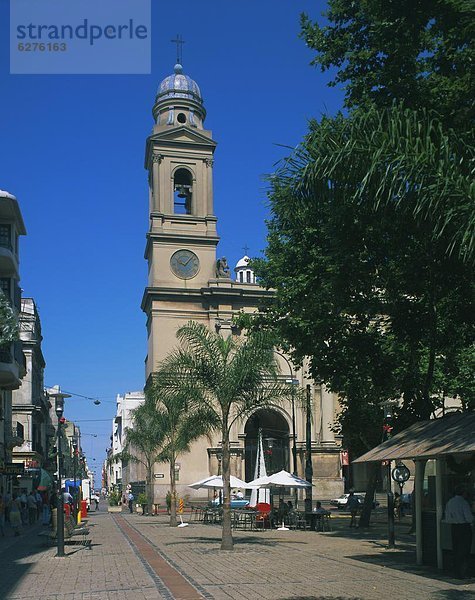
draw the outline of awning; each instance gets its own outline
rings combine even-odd
[[[416,423],[353,461],[354,463],[371,462],[378,462],[387,460],[418,459],[429,459],[456,454],[468,454],[475,453],[475,411],[449,414],[441,418]]]

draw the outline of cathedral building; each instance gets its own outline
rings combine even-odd
[[[216,253],[219,240],[213,194],[214,151],[217,145],[210,130],[204,128],[206,113],[199,85],[176,63],[173,73],[161,81],[153,108],[154,128],[146,142],[145,163],[149,184],[149,224],[145,254],[148,265],[148,283],[143,296],[142,308],[147,317],[148,351],[146,359],[146,378],[156,370],[159,364],[177,345],[176,330],[191,319],[225,335],[242,335],[234,326],[233,319],[238,312],[255,312],[264,299],[272,297],[273,292],[260,287],[249,264],[249,256],[244,256],[236,265],[234,278],[225,258]],[[298,402],[289,401],[287,405],[257,411],[249,418],[236,421],[231,432],[231,473],[245,480],[252,480],[257,453],[258,429],[262,430],[268,473],[284,469],[293,471],[293,451],[295,447],[298,474],[305,477],[306,412]],[[302,388],[310,387],[311,413],[311,437],[314,489],[314,497],[329,498],[343,491],[340,458],[340,444],[332,428],[338,408],[338,397],[307,379],[304,372],[295,368],[284,355],[275,353],[281,367],[282,380]],[[177,487],[180,495],[203,496],[203,492],[191,490],[187,485],[212,474],[220,473],[221,452],[219,434],[212,439],[203,438],[194,443],[190,453],[179,456],[177,468]],[[168,464],[155,464],[155,497],[162,499],[169,489]]]

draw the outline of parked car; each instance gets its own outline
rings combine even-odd
[[[249,501],[244,499],[231,499],[231,508],[243,508],[249,505]],[[211,501],[212,506],[219,506],[219,497]]]
[[[349,494],[347,493],[340,496],[339,498],[333,499],[330,502],[331,505],[336,506],[340,510],[346,508],[349,496]],[[357,499],[361,507],[363,505],[365,497],[365,492],[354,492],[354,495]],[[375,508],[380,504],[373,500],[373,508]]]

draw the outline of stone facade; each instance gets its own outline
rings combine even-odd
[[[50,407],[48,398],[44,390],[44,373],[45,363],[41,347],[42,340],[40,319],[35,302],[32,298],[23,298],[21,302],[20,323],[20,337],[26,364],[26,374],[19,389],[13,392],[12,409],[12,415],[14,422],[20,423],[24,433],[23,443],[13,449],[13,462],[23,462],[27,468],[45,467],[48,456],[49,437],[52,432],[49,411]]]
[[[12,419],[12,392],[20,387],[22,378],[25,374],[25,359],[22,351],[21,342],[18,340],[13,342],[0,346],[0,488],[11,489],[12,477],[3,474],[4,464],[12,462],[12,451],[18,445],[23,443],[24,437],[24,430]],[[19,285],[20,276],[19,271],[19,236],[27,234],[16,197],[0,189],[0,288],[16,317],[21,309],[21,291]]]
[[[175,73],[161,82],[153,110],[155,125],[146,145],[145,164],[148,174],[150,224],[145,252],[149,276],[141,307],[147,315],[148,349],[146,364],[147,379],[176,344],[175,330],[192,319],[226,335],[241,335],[232,323],[237,312],[253,312],[274,293],[260,287],[248,265],[248,256],[243,257],[236,267],[236,281],[232,279],[225,259],[217,257],[218,235],[213,200],[213,176],[215,143],[211,131],[204,129],[205,111],[199,88],[195,82],[183,74],[183,68],[176,64]],[[291,402],[263,411],[258,411],[248,419],[235,421],[231,433],[231,473],[241,478],[251,479],[256,456],[257,430],[262,428],[269,471],[284,469],[293,471],[293,442],[295,433],[296,458],[298,475],[305,476],[306,412],[297,400],[297,392],[293,408]],[[296,369],[285,356],[275,355],[281,364],[282,379],[303,390],[310,386],[311,414],[311,441],[315,488],[314,497],[329,498],[343,491],[340,461],[340,446],[332,428],[338,405],[336,397],[307,378],[304,370]],[[203,438],[194,443],[190,453],[179,456],[177,468],[177,487],[180,495],[207,496],[201,491],[192,491],[187,485],[208,475],[218,473],[220,468],[220,439],[216,436],[212,439]],[[156,464],[156,500],[162,500],[169,488],[168,465]]]

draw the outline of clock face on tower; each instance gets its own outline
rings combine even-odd
[[[190,250],[182,249],[175,252],[170,259],[170,263],[172,271],[176,276],[182,279],[191,279],[198,273],[199,267],[199,257]]]

